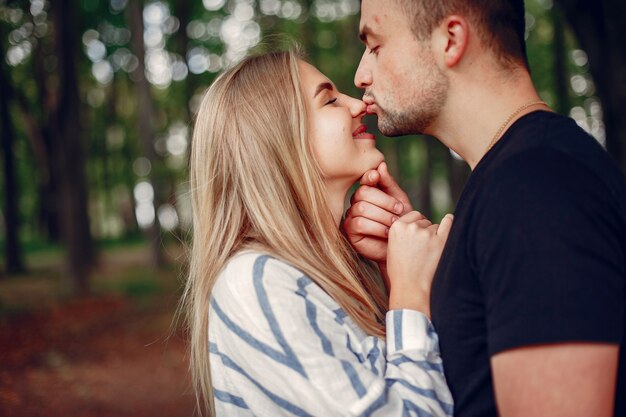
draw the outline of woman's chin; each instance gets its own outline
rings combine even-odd
[[[377,159],[370,164],[369,163],[368,167],[357,176],[355,176],[352,182],[352,184],[360,182],[363,176],[368,172],[374,170],[376,170],[384,160],[384,155],[383,157],[381,153],[381,158]]]
[[[385,161],[385,158],[383,154],[379,151],[379,158],[375,158],[377,159],[372,163],[372,166],[368,169],[377,169],[380,165],[381,163]]]

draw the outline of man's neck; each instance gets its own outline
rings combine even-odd
[[[496,77],[479,74],[474,77],[466,76],[462,79],[452,80],[447,103],[440,116],[429,133],[437,138],[443,143],[462,157],[473,170],[489,149],[491,143],[496,142],[516,120],[528,113],[541,109],[547,109],[546,105],[534,105],[523,108],[528,104],[538,102],[540,99],[530,79],[529,75],[525,72],[517,72],[514,77]],[[497,135],[500,129],[502,134]]]

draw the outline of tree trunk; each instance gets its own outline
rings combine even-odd
[[[156,212],[159,206],[159,191],[162,187],[158,176],[155,172],[158,160],[154,145],[155,130],[154,125],[155,118],[151,91],[151,87],[145,75],[145,47],[143,39],[144,30],[141,0],[131,0],[129,4],[130,22],[133,48],[139,63],[135,73],[138,101],[138,129],[141,153],[150,161],[152,168],[149,178],[154,190],[154,196],[153,205],[155,212],[154,222],[146,229],[147,236],[151,244],[152,267],[159,268],[165,264],[162,248],[162,236]]]
[[[4,215],[6,235],[5,250],[5,269],[7,274],[18,273],[24,271],[24,266],[22,252],[19,240],[19,229],[20,221],[18,213],[18,188],[16,184],[16,175],[14,161],[13,145],[15,138],[15,133],[10,113],[10,103],[13,97],[12,90],[5,64],[0,61],[0,125],[2,128],[0,135],[0,139],[2,146],[3,164],[4,184]],[[2,44],[0,42],[0,56],[5,56]]]
[[[558,0],[568,21],[571,25],[581,46],[588,55],[590,69],[596,88],[597,95],[601,101],[604,117],[607,150],[618,162],[624,171],[626,171],[626,120],[623,116],[623,110],[626,106],[626,38],[626,33],[623,29],[623,18],[626,14],[626,1],[599,0],[591,2],[580,0]]]
[[[24,95],[20,94],[20,104],[28,129],[32,147],[38,159],[42,182],[39,188],[39,217],[40,229],[50,242],[61,243],[61,232],[58,196],[58,182],[57,173],[53,168],[53,153],[55,148],[54,137],[55,123],[53,119],[56,112],[56,102],[48,87],[48,76],[43,63],[45,53],[42,47],[42,42],[38,42],[33,57],[33,68],[37,90],[37,102],[40,107],[38,120],[32,113],[30,104]]]
[[[105,214],[111,210],[116,210],[113,206],[115,200],[114,191],[115,182],[112,177],[112,162],[108,147],[107,138],[107,126],[108,126],[118,121],[117,112],[117,96],[116,81],[114,78],[109,86],[107,93],[108,102],[105,108],[105,119],[102,121],[103,129],[101,138],[102,142],[101,150],[102,168],[102,194],[106,199],[104,206]]]
[[[318,48],[315,38],[316,34],[313,12],[314,0],[305,0],[303,3],[303,16],[306,20],[300,25],[300,35],[303,47],[307,54],[311,64],[318,68],[320,67]]]
[[[51,135],[50,120],[40,121],[33,115],[31,105],[21,91],[14,90],[16,100],[20,109],[24,127],[33,152],[39,173],[40,183],[38,187],[39,204],[37,220],[37,225],[41,234],[47,238],[49,242],[57,243],[61,241],[57,195],[57,179],[51,163],[53,147]],[[40,93],[39,100],[46,96]]]
[[[387,141],[388,145],[384,149],[385,158],[385,162],[391,175],[399,182],[401,178],[400,175],[401,173],[399,160],[399,156],[402,152],[401,147],[401,142],[398,138],[393,138]],[[367,118],[365,123],[368,125],[368,131],[373,132],[376,127],[376,120],[371,118]]]
[[[189,0],[179,0],[173,4],[175,15],[178,17],[180,26],[175,36],[178,52],[185,61],[186,59],[188,46],[190,41],[187,35],[186,29],[190,21],[191,11],[191,5]],[[186,122],[191,124],[193,117],[190,107],[190,101],[194,94],[197,82],[196,81],[198,77],[189,71],[184,83],[185,99],[185,112]]]
[[[87,203],[87,193],[85,169],[85,159],[81,135],[80,120],[80,106],[77,68],[78,48],[80,37],[77,30],[75,14],[77,7],[71,0],[56,0],[50,3],[54,21],[56,47],[59,65],[59,76],[58,99],[56,103],[56,110],[53,114],[55,147],[52,160],[59,179],[59,199],[61,234],[68,253],[67,265],[68,273],[75,292],[81,294],[88,292],[88,279],[89,271],[95,260],[95,253],[90,231]]]

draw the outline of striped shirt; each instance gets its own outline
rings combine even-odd
[[[288,264],[257,252],[247,251],[239,254],[230,260],[218,278],[212,293],[209,315],[209,342],[211,374],[217,417],[342,416],[453,416],[452,399],[444,377],[437,336],[428,318],[420,312],[409,310],[391,310],[386,315],[386,341],[365,334],[333,299],[308,277]]]

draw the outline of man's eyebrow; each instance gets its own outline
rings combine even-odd
[[[320,83],[316,88],[315,93],[313,97],[314,98],[321,92],[324,90],[328,90],[332,91],[334,90],[334,86],[331,83],[327,82],[322,82],[324,83]]]
[[[365,24],[359,33],[359,39],[364,43],[368,42],[367,41],[368,36],[373,36],[373,33],[371,29],[367,24]]]

